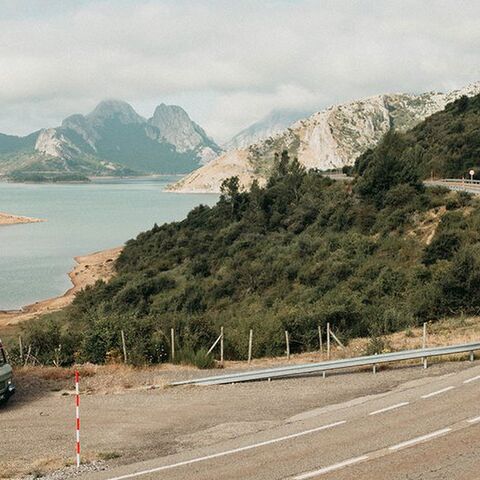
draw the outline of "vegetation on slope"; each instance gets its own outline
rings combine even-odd
[[[437,178],[457,178],[468,177],[469,170],[473,168],[480,175],[480,95],[473,97],[464,96],[446,106],[444,110],[434,114],[405,134],[396,134],[397,141],[395,157],[417,166],[421,178],[430,178],[432,175]],[[374,157],[382,154],[382,147],[369,150],[359,157],[353,170],[356,174],[362,174],[365,165],[371,161]]]
[[[464,193],[451,192],[440,188],[425,188],[421,180],[431,167],[457,174],[478,155],[479,97],[457,101],[407,134],[389,132],[375,149],[361,156],[355,166],[356,179],[353,183],[335,182],[316,171],[306,171],[296,160],[290,161],[287,151],[276,158],[272,174],[264,189],[254,184],[249,192],[240,191],[238,177],[224,181],[219,202],[215,207],[198,206],[183,221],[157,226],[128,242],[116,264],[117,274],[109,283],[100,282],[80,293],[69,309],[26,326],[26,342],[32,345],[32,353],[49,364],[61,347],[61,362],[68,363],[75,359],[101,362],[120,356],[120,330],[125,330],[131,362],[160,362],[169,357],[169,328],[175,328],[184,359],[211,345],[224,325],[226,357],[246,358],[249,328],[255,329],[254,356],[281,354],[284,349],[284,329],[290,332],[292,352],[317,348],[317,327],[330,323],[338,335],[346,339],[357,336],[386,334],[429,320],[461,314],[480,314],[480,200]]]
[[[191,211],[184,221],[157,226],[128,242],[117,263],[117,275],[108,283],[101,282],[79,294],[71,307],[64,312],[27,326],[27,341],[44,362],[61,343],[63,363],[75,359],[102,362],[120,354],[120,329],[125,330],[132,362],[162,362],[169,355],[169,328],[174,327],[182,349],[196,351],[209,346],[217,336],[221,326],[225,326],[227,358],[242,358],[246,356],[249,328],[255,329],[255,356],[279,354],[284,350],[284,330],[289,330],[294,352],[318,347],[317,326],[329,322],[344,339],[354,336],[383,334],[405,328],[423,321],[464,312],[480,313],[480,201],[469,196],[440,189],[425,189],[408,167],[390,154],[399,146],[397,137],[388,135],[380,147],[384,152],[368,164],[354,185],[333,181],[314,171],[306,171],[286,154],[277,159],[273,174],[265,188],[254,185],[250,192],[240,192],[236,177],[224,182],[220,200],[215,207],[200,206]]]

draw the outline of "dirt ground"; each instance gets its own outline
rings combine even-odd
[[[203,371],[187,366],[168,364],[139,368],[123,365],[78,365],[81,381],[82,444],[84,460],[94,466],[99,460],[102,468],[161,456],[215,443],[244,434],[271,428],[288,418],[308,410],[394,389],[398,385],[411,380],[458,371],[469,365],[462,361],[448,361],[467,359],[464,355],[453,358],[431,359],[429,369],[425,370],[417,362],[380,368],[381,375],[370,375],[370,368],[359,374],[345,373],[335,374],[324,379],[316,377],[211,387],[169,387],[169,382],[218,373],[219,369]],[[74,457],[74,411],[73,368],[37,367],[16,368],[15,375],[18,392],[9,405],[0,410],[0,478],[21,478],[31,473],[31,478],[70,465]],[[479,340],[480,322],[478,318],[460,318],[429,326],[428,346]],[[224,369],[228,371],[325,360],[327,354],[315,352],[292,356],[288,363],[285,357],[254,360],[250,366],[245,362],[225,362]],[[422,329],[413,329],[390,336],[384,342],[390,349],[418,348],[422,341]],[[351,342],[346,349],[333,348],[332,359],[364,354],[368,339],[359,339]]]
[[[88,286],[93,284],[98,280],[106,280],[112,277],[114,261],[119,257],[123,247],[117,247],[108,250],[97,252],[84,256],[74,257],[77,264],[69,274],[73,286],[64,295],[57,297],[37,302],[17,311],[0,311],[0,333],[12,328],[19,323],[36,317],[42,314],[56,311],[64,308],[72,302],[77,292]]]

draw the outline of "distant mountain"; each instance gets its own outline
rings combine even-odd
[[[215,158],[222,150],[188,115],[181,107],[162,104],[156,108],[154,115],[148,120],[137,114],[128,103],[116,100],[107,100],[102,102],[88,115],[74,114],[65,119],[59,127],[44,129],[25,137],[19,137],[0,134],[0,174],[18,180],[29,180],[82,179],[92,175],[163,174],[187,173]]]
[[[218,192],[223,179],[237,174],[242,185],[248,188],[254,179],[264,182],[269,175],[273,163],[274,153],[287,149],[292,156],[296,156],[304,166],[321,170],[337,169],[347,165],[353,165],[357,157],[368,149],[376,146],[386,132],[393,128],[399,131],[407,131],[432,114],[441,110],[449,103],[464,95],[471,97],[480,93],[480,81],[462,89],[446,93],[431,92],[418,95],[410,94],[385,94],[330,107],[294,124],[281,132],[240,150],[232,150],[218,157],[211,163],[200,168],[170,187],[173,191],[188,192]]]
[[[225,151],[244,148],[248,146],[278,133],[290,126],[300,119],[309,117],[314,111],[306,111],[286,109],[279,109],[271,112],[264,118],[254,123],[250,126],[236,134],[233,138],[223,145]]]

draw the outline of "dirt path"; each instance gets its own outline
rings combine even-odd
[[[77,264],[73,270],[69,273],[73,286],[64,295],[34,303],[25,307],[21,310],[0,312],[0,328],[14,325],[20,322],[31,319],[42,314],[59,310],[67,306],[73,301],[75,294],[87,286],[92,285],[98,280],[106,280],[112,277],[114,262],[118,257],[123,247],[115,247],[115,248],[93,253],[88,255],[75,257]]]

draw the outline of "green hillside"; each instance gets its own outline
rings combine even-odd
[[[468,177],[468,171],[473,168],[480,176],[480,95],[473,97],[464,96],[446,106],[444,110],[434,114],[407,133],[398,135],[398,143],[395,156],[417,166],[421,178],[430,178],[432,175],[437,178],[457,178]],[[382,151],[378,149],[369,150],[358,158],[354,169],[355,173],[361,173],[368,162]]]
[[[100,282],[78,295],[73,305],[59,315],[35,322],[27,328],[27,339],[46,355],[61,343],[65,362],[79,359],[100,362],[120,351],[120,329],[126,330],[132,362],[162,362],[168,353],[169,328],[174,326],[182,349],[197,350],[210,344],[224,325],[226,334],[226,355],[231,358],[245,358],[249,328],[255,329],[255,355],[281,354],[284,348],[284,329],[290,330],[293,352],[317,347],[317,326],[329,322],[342,338],[363,335],[380,335],[444,316],[480,312],[480,201],[467,195],[436,188],[427,189],[399,162],[394,175],[378,175],[383,170],[371,162],[354,185],[333,181],[314,171],[307,172],[285,154],[276,163],[273,175],[264,189],[254,185],[250,193],[240,192],[235,178],[225,182],[220,201],[212,208],[201,206],[193,210],[184,221],[158,226],[128,242],[116,265],[118,274],[108,283]]]
[[[255,356],[281,354],[284,348],[284,330],[290,331],[292,352],[317,348],[317,328],[329,322],[341,338],[382,335],[442,317],[463,314],[480,314],[480,198],[423,185],[422,179],[435,162],[436,169],[458,174],[478,156],[477,126],[480,122],[479,96],[470,100],[460,99],[406,134],[389,132],[375,149],[361,156],[355,166],[356,177],[353,183],[335,182],[313,170],[308,172],[295,160],[289,159],[287,151],[276,157],[272,174],[264,189],[255,184],[249,192],[240,191],[237,177],[224,182],[219,202],[215,207],[200,206],[191,211],[186,220],[155,227],[127,243],[116,264],[117,273],[109,283],[101,282],[79,294],[71,307],[56,315],[28,325],[26,336],[46,362],[60,343],[66,364],[77,358],[100,363],[119,353],[121,328],[127,335],[132,362],[160,362],[168,356],[170,328],[175,327],[181,350],[192,352],[210,345],[224,325],[226,356],[245,359],[249,328],[255,329]]]

